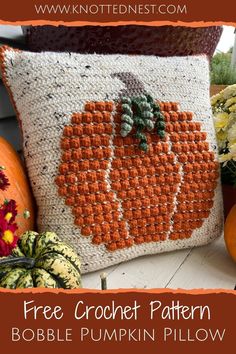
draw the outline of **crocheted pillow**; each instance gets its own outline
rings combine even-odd
[[[33,53],[4,48],[2,52],[3,77],[12,95],[22,128],[24,141],[24,154],[33,190],[38,206],[38,227],[40,231],[53,230],[77,250],[82,259],[84,272],[95,270],[139,256],[206,244],[222,233],[222,204],[215,139],[209,97],[208,60],[203,56],[164,58],[149,56],[103,55],[87,55],[67,53]]]

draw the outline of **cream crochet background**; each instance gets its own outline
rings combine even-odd
[[[74,219],[70,207],[66,206],[63,198],[58,196],[58,189],[54,181],[55,177],[58,173],[61,155],[60,141],[64,126],[70,123],[72,113],[83,111],[86,101],[118,100],[120,91],[126,87],[122,81],[112,75],[119,72],[131,72],[142,82],[146,90],[155,98],[165,101],[180,102],[181,111],[194,111],[194,120],[202,123],[202,131],[207,132],[212,151],[217,151],[209,99],[209,73],[208,62],[205,57],[185,57],[163,58],[151,56],[99,55],[85,55],[66,53],[40,53],[18,52],[8,49],[4,53],[5,78],[13,96],[22,125],[24,145],[24,153],[32,188],[39,208],[37,223],[40,231],[48,230],[57,232],[60,237],[74,246],[82,260],[82,272],[88,272],[102,268],[143,255],[152,254],[206,244],[222,234],[223,221],[221,188],[219,183],[215,193],[214,204],[209,217],[205,220],[202,227],[194,231],[191,238],[176,241],[170,240],[135,245],[130,248],[111,252],[107,251],[104,245],[92,245],[90,237],[84,237],[80,235],[80,229],[74,225]]]

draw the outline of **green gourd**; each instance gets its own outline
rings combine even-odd
[[[24,288],[35,288],[39,287],[46,288],[56,288],[73,289],[81,287],[81,275],[80,270],[81,264],[78,256],[70,246],[60,240],[58,236],[52,232],[46,232],[41,234],[31,231],[24,233],[18,243],[18,246],[13,250],[12,255],[8,257],[4,257],[0,259],[0,287],[11,289]]]

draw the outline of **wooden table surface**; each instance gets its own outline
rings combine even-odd
[[[236,264],[229,257],[225,248],[223,237],[206,246],[185,250],[142,257],[99,271],[83,275],[83,288],[100,289],[100,275],[104,270],[107,275],[108,289],[127,288],[174,288],[191,289],[202,288],[213,289],[217,288],[228,289],[234,289],[236,282]]]

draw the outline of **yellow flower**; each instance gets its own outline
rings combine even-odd
[[[2,239],[7,243],[10,244],[12,243],[14,239],[14,236],[12,232],[13,231],[7,230],[5,231],[4,231]]]
[[[225,100],[226,98],[226,100],[231,97],[236,96],[236,84],[232,85],[231,85],[227,87],[223,90],[223,96]]]
[[[5,215],[5,219],[8,223],[9,222],[13,215],[11,212],[9,212]]]
[[[224,112],[220,113],[218,113],[214,118],[214,122],[216,130],[216,131],[220,131],[218,130],[222,129],[224,130],[227,126],[229,122],[229,117],[228,113]]]
[[[230,122],[236,122],[236,112],[232,112],[229,114],[229,118]]]
[[[236,112],[236,103],[234,104],[229,107],[229,111],[232,112]]]
[[[232,160],[236,161],[236,143],[232,144],[229,148],[229,153],[225,154],[221,154],[219,157],[219,161],[224,164],[222,165],[224,166],[226,165],[228,161]]]
[[[230,161],[232,156],[231,155],[230,153],[226,154],[223,154],[219,155],[219,161],[222,163]]]
[[[214,106],[217,102],[221,100],[222,96],[222,94],[220,93],[217,94],[211,97],[211,105]]]
[[[227,137],[227,131],[220,130],[216,133],[218,145],[220,148],[224,148],[226,147]]]
[[[231,156],[231,160],[232,158],[235,162],[236,160],[236,143],[235,143],[231,145],[230,144],[229,148]]]
[[[225,106],[226,108],[231,106],[232,104],[236,103],[236,97],[232,97],[228,99],[227,99],[225,103]]]
[[[227,137],[227,131],[219,130],[221,131],[217,132],[217,140],[222,141],[226,141]]]
[[[236,142],[236,123],[234,123],[228,131],[228,133],[227,138],[229,142],[229,146],[235,144]]]

